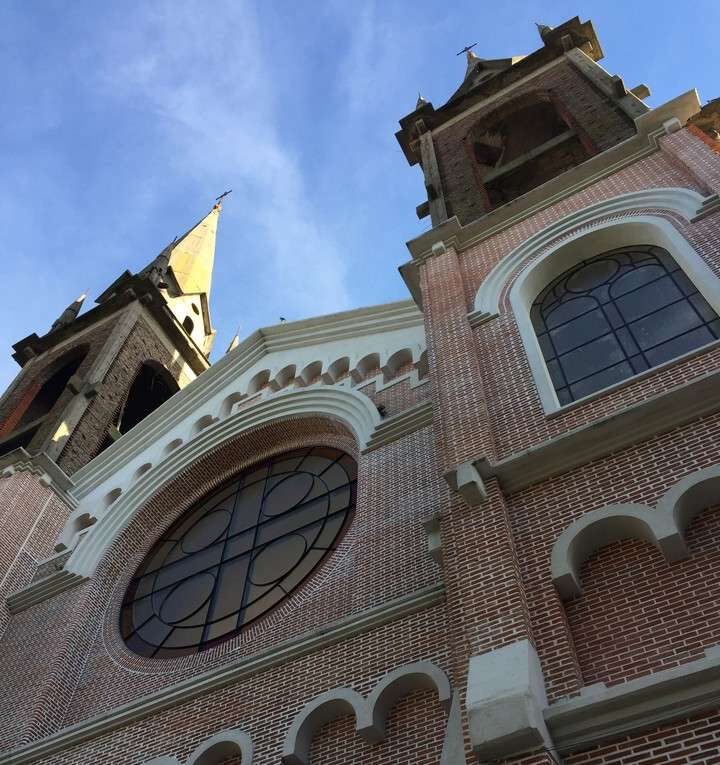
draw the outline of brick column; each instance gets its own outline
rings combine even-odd
[[[475,342],[467,318],[462,277],[455,248],[435,245],[433,255],[421,265],[421,283],[430,372],[435,410],[435,438],[443,472],[454,470],[459,464],[483,457],[492,457],[494,449],[488,414],[488,409]]]
[[[463,281],[456,249],[439,244],[421,267],[421,284],[434,408],[434,427],[438,462],[445,478],[453,489],[441,518],[444,575],[450,621],[448,628],[455,633],[454,672],[466,678],[465,708],[472,747],[479,760],[501,760],[553,747],[542,714],[547,703],[544,680],[533,643],[526,598],[506,503],[496,478],[484,485],[472,464],[478,459],[494,457],[494,443],[480,361],[467,316]]]
[[[693,125],[660,138],[658,142],[661,150],[676,164],[680,164],[689,174],[712,193],[720,193],[720,142],[714,142],[718,148],[712,148],[710,139]]]

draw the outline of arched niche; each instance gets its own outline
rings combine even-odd
[[[580,571],[583,563],[597,550],[615,541],[628,538],[642,539],[656,546],[669,562],[687,557],[687,548],[683,539],[671,517],[639,504],[621,504],[608,506],[591,511],[579,517],[562,532],[552,548],[551,559],[552,579],[560,596],[564,601],[582,594]]]
[[[366,699],[350,688],[337,688],[321,694],[306,704],[294,718],[285,739],[282,758],[284,765],[309,765],[309,755],[312,739],[324,724],[348,714],[354,715],[356,722],[356,733],[370,744],[384,740],[387,717],[395,702],[417,690],[433,689],[438,693],[438,698],[447,714],[451,710],[452,692],[446,673],[430,662],[420,661],[398,667],[382,677]]]
[[[555,94],[538,90],[519,96],[478,120],[465,137],[465,145],[470,157],[476,164],[477,174],[481,179],[487,207],[492,208],[510,201],[589,158],[594,151],[589,140],[570,119],[566,110]]]
[[[17,434],[6,441],[0,448],[0,453],[5,453],[19,447],[25,447],[31,442],[44,420],[55,406],[68,385],[87,355],[89,349],[88,345],[81,345],[69,351],[54,362],[44,371],[44,380],[31,386],[27,394],[34,393],[28,402],[12,411],[0,429],[0,438],[6,438],[12,434]]]
[[[141,421],[179,390],[179,386],[167,369],[157,362],[151,360],[143,362],[136,374],[121,411],[118,421],[117,429],[122,434],[127,432]]]
[[[658,512],[671,515],[680,532],[684,532],[696,516],[704,510],[714,505],[720,505],[720,465],[714,465],[695,472],[677,482],[663,497],[658,504]]]

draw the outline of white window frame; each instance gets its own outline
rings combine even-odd
[[[667,250],[713,309],[720,315],[720,279],[676,228],[666,219],[650,215],[634,215],[611,221],[602,222],[586,228],[547,250],[519,273],[511,288],[509,299],[544,411],[548,415],[582,402],[674,363],[685,356],[697,353],[699,348],[565,405],[559,404],[530,316],[530,310],[535,299],[546,285],[581,261],[621,247],[636,245],[655,245]]]

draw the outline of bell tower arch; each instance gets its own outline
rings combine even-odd
[[[203,219],[167,246],[137,275],[127,270],[97,298],[95,307],[81,314],[85,294],[72,303],[44,335],[33,334],[15,343],[13,356],[23,368],[0,401],[0,456],[21,447],[31,454],[45,453],[69,476],[207,368],[215,334],[210,318],[209,305],[217,226],[221,207],[219,201]]]

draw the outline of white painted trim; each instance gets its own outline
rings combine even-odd
[[[408,348],[419,362],[424,350],[424,332],[422,315],[410,300],[297,322],[285,323],[256,331],[204,373],[200,382],[193,381],[177,393],[111,446],[74,474],[74,495],[81,500],[97,489],[100,484],[115,481],[119,475],[127,480],[141,464],[148,461],[148,453],[160,449],[181,435],[186,441],[186,434],[176,432],[204,415],[227,416],[233,404],[246,397],[248,383],[263,367],[259,365],[268,357],[268,376],[271,381],[282,367],[292,363],[302,365],[315,361],[316,357],[302,360],[310,348],[318,353],[318,345],[336,343],[341,344],[319,349],[320,359],[327,368],[341,355],[351,356],[350,362],[358,362],[369,350],[377,351],[382,365],[399,349]]]
[[[519,265],[532,258],[561,237],[582,227],[590,227],[611,216],[647,209],[661,209],[678,214],[690,222],[702,209],[707,198],[689,188],[653,188],[628,193],[602,200],[568,214],[532,235],[498,262],[485,278],[476,295],[474,303],[474,311],[482,313],[499,313],[501,295],[506,284]]]
[[[475,458],[474,463],[482,479],[497,478],[505,494],[512,494],[554,476],[561,474],[655,436],[720,411],[720,370],[714,370],[630,405],[619,406],[615,411],[494,462],[481,455]]]
[[[96,738],[124,726],[261,673],[266,670],[294,660],[436,605],[445,601],[443,584],[436,584],[363,612],[346,617],[252,655],[238,658],[231,664],[218,667],[112,709],[16,749],[0,753],[0,765],[29,765],[42,758]]]
[[[720,280],[674,226],[666,219],[651,215],[633,215],[618,219],[586,222],[584,228],[544,251],[516,276],[510,291],[510,302],[544,411],[549,414],[561,409],[530,318],[530,305],[545,285],[580,261],[609,250],[631,244],[646,244],[660,246],[669,252],[716,312],[720,314]],[[569,229],[549,227],[555,231],[551,236],[546,228],[508,256],[507,260],[517,264],[537,254],[550,241],[557,241],[557,237],[575,227],[570,223]],[[501,291],[510,276],[510,270],[503,268],[505,275],[489,276],[478,294],[478,301],[499,300]],[[483,289],[490,281],[495,285],[481,295]],[[688,192],[700,199],[696,192]]]
[[[158,455],[159,462],[130,485],[108,508],[96,508],[97,520],[80,544],[76,546],[65,566],[67,572],[85,577],[92,576],[99,561],[132,518],[159,489],[170,482],[197,459],[224,442],[258,426],[302,416],[325,416],[345,423],[354,434],[361,450],[365,448],[381,418],[375,406],[369,398],[350,388],[331,386],[319,386],[308,388],[282,391],[251,407],[241,410],[195,434],[193,438],[163,457]],[[85,504],[93,502],[91,498],[78,508],[78,512],[85,512]]]
[[[432,424],[433,414],[432,400],[426,400],[396,415],[391,416],[381,421],[375,429],[363,452],[369,452],[398,440],[409,434]]]
[[[239,729],[222,731],[210,737],[201,743],[191,754],[186,765],[213,765],[241,753],[241,765],[252,765],[253,755],[253,745],[250,735]]]

